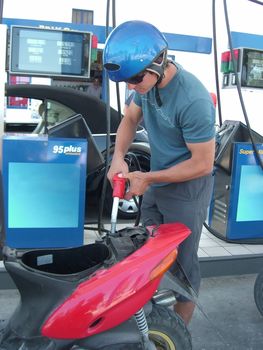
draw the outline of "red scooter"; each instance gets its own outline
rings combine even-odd
[[[15,283],[20,293],[20,301],[15,311],[6,325],[0,332],[0,350],[137,350],[158,350],[162,349],[177,350],[191,349],[191,337],[182,320],[168,307],[176,302],[176,296],[178,292],[191,298],[188,289],[177,282],[167,271],[176,259],[178,246],[190,233],[189,229],[181,223],[165,224],[159,226],[127,228],[115,231],[119,199],[124,197],[125,179],[116,176],[114,180],[113,203],[111,232],[95,243],[79,247],[62,249],[44,249],[23,251],[4,247],[3,251],[5,267]]]

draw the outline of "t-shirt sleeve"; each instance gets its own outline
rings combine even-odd
[[[196,101],[195,101],[182,112],[180,116],[180,124],[185,142],[189,143],[193,143],[206,142],[210,140],[215,137],[215,109],[211,101],[201,99]]]
[[[142,107],[142,102],[140,94],[139,95],[136,91],[133,99],[133,101],[137,106]]]
[[[132,92],[128,97],[125,102],[125,105],[129,106],[132,101],[134,97],[134,94],[136,93]]]

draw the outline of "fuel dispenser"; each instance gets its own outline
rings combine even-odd
[[[227,120],[221,125],[217,135],[217,145],[215,161],[215,180],[208,218],[208,230],[216,236],[229,242],[242,243],[263,243],[263,213],[261,208],[263,201],[263,171],[262,167],[263,143],[263,136],[251,129],[248,117],[245,109],[241,88],[258,89],[263,88],[263,64],[262,37],[259,41],[259,36],[249,35],[249,42],[245,41],[242,33],[231,33],[228,20],[227,9],[225,4],[225,16],[230,50],[223,53],[221,57],[222,89],[237,89],[239,96],[246,125],[238,121]],[[232,41],[234,35],[235,47]]]
[[[234,88],[237,86],[236,75],[234,69],[234,65],[236,66],[237,74],[242,88],[263,88],[263,50],[253,48],[242,47],[233,49],[233,59],[231,59],[231,55],[230,51],[223,52],[221,56],[221,72],[223,75],[222,88]]]
[[[83,230],[84,224],[85,185],[86,173],[87,141],[82,139],[49,138],[45,135],[33,137],[29,135],[10,135],[3,136],[3,179],[5,218],[5,244],[13,248],[33,248],[78,246],[83,244],[84,234]]]
[[[222,125],[218,133],[218,143],[215,162],[215,176],[214,189],[210,206],[208,221],[209,226],[208,228],[211,233],[224,240],[242,243],[263,243],[263,213],[262,209],[263,197],[263,171],[259,165],[254,153],[247,127],[242,122],[226,120]],[[251,130],[253,138],[255,142],[260,156],[263,157],[263,136]]]
[[[84,235],[85,197],[87,167],[90,173],[103,163],[100,152],[93,147],[91,134],[82,116],[78,115],[66,120],[62,125],[57,125],[50,135],[16,134],[4,134],[3,126],[4,98],[4,83],[2,83],[0,91],[1,96],[0,115],[0,135],[1,139],[0,160],[1,177],[0,182],[0,211],[1,247],[5,244],[12,248],[25,248],[70,247],[83,245]],[[49,76],[64,76],[73,75],[81,78],[89,76],[91,36],[89,32],[63,31],[55,30],[47,32],[56,39],[56,45],[49,43],[52,47],[72,46],[72,58],[65,63],[68,51],[62,50],[56,51],[57,59],[50,61],[48,55],[44,55],[40,61],[46,64],[43,69],[42,64],[36,67],[28,55],[32,51],[30,45],[34,45],[34,40],[23,40],[24,36],[31,37],[45,38],[47,31],[36,28],[17,27],[12,29],[13,34],[17,31],[21,35],[13,36],[10,44],[11,48],[10,53],[9,72],[24,75]],[[0,64],[0,83],[6,81],[6,64],[2,54]],[[2,24],[0,28],[1,44],[6,52],[6,26],[2,31]],[[86,56],[86,60],[82,59],[81,53]],[[56,62],[55,71],[52,64]]]

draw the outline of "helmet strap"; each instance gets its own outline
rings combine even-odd
[[[155,87],[155,98],[158,106],[161,107],[163,103],[162,102],[159,92],[158,86],[156,84]]]
[[[161,55],[159,55],[157,59],[152,62],[146,69],[146,70],[156,74],[158,78],[157,83],[156,81],[157,86],[162,80],[164,76],[164,71],[167,64],[167,50],[164,50]]]
[[[155,86],[155,95],[156,101],[159,107],[163,106],[162,105],[162,102],[160,96],[158,86],[161,82],[164,76],[164,72],[167,65],[167,50],[164,50],[161,55],[159,55],[157,59],[152,62],[147,68],[146,70],[153,73],[157,75],[158,78],[156,83]]]

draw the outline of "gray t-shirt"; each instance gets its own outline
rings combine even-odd
[[[210,141],[215,135],[215,109],[210,94],[199,80],[193,75],[185,70],[180,66],[176,64],[178,71],[171,81],[163,88],[159,90],[162,106],[158,106],[155,95],[155,88],[143,95],[136,93],[134,97],[134,102],[142,108],[144,122],[148,133],[151,150],[151,167],[152,171],[166,169],[180,162],[190,158],[191,155],[185,143],[196,143]]]

